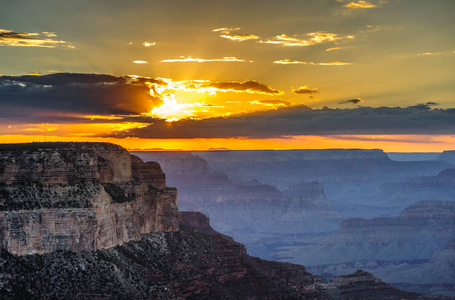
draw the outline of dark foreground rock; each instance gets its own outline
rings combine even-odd
[[[179,232],[155,233],[144,235],[141,241],[132,241],[113,248],[81,252],[59,251],[51,253],[17,256],[2,250],[0,261],[0,299],[191,299],[339,299],[355,297],[364,298],[372,295],[376,298],[386,298],[415,299],[417,295],[393,289],[371,276],[367,285],[362,282],[346,279],[340,280],[341,284],[325,284],[308,273],[303,266],[261,260],[247,255],[244,246],[210,228],[207,218],[200,213],[182,213],[182,221]]]
[[[3,250],[0,260],[0,299],[170,299],[293,299],[318,298],[318,291],[311,289],[314,279],[302,266],[272,262],[266,262],[247,256],[244,246],[223,235],[213,232],[209,235],[200,232],[182,223],[179,232],[145,234],[141,241],[130,242],[118,247],[90,252],[56,252],[39,255],[15,256]]]

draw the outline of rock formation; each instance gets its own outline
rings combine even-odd
[[[355,273],[347,275],[343,275],[331,280],[330,283],[336,286],[344,299],[358,299],[360,293],[362,298],[373,299],[396,299],[417,298],[418,294],[402,291],[387,284],[374,276],[370,273],[361,270],[357,270]]]
[[[112,247],[131,240],[139,240],[144,233],[178,230],[178,221],[176,189],[166,188],[165,177],[158,164],[141,162],[138,158],[131,159],[130,154],[124,149],[116,145],[103,143],[34,143],[23,144],[0,145],[0,234],[1,248],[13,254],[21,255],[50,252],[58,250],[85,251]]]
[[[405,262],[398,264],[392,264],[379,268],[371,269],[371,272],[395,286],[402,289],[411,290],[425,294],[440,294],[455,297],[455,239],[452,239],[440,250],[435,253],[430,259],[419,263],[412,264]],[[342,270],[345,272],[350,270]]]
[[[380,186],[375,195],[367,200],[369,204],[396,206],[405,207],[413,204],[418,201],[430,199],[448,201],[455,201],[455,169],[446,169],[441,171],[435,176],[413,177],[409,178],[406,182],[400,183],[386,183]]]
[[[411,177],[422,176],[434,176],[441,170],[449,168],[453,165],[446,161],[434,161],[400,162],[390,160],[385,152],[378,149],[371,150],[353,149],[329,149],[324,150],[244,151],[193,151],[192,153],[206,160],[214,171],[227,174],[231,178],[236,178],[246,181],[253,179],[273,186],[280,190],[284,190],[293,185],[304,183],[318,182],[322,184],[328,199],[338,205],[337,211],[347,217],[371,217],[384,215],[385,209],[374,210],[374,205],[368,204],[368,209],[363,208],[364,201],[373,195],[377,188],[382,184],[388,182],[404,182]],[[394,210],[392,214],[396,215],[400,211]]]
[[[340,216],[335,213],[332,207],[333,203],[326,199],[323,186],[316,182],[297,184],[282,192],[275,187],[255,180],[243,181],[238,177],[231,178],[224,174],[213,171],[205,160],[188,152],[178,151],[153,151],[149,152],[133,152],[145,160],[154,160],[159,162],[166,174],[168,182],[179,189],[179,209],[199,211],[209,215],[214,228],[233,237],[238,241],[246,244],[250,254],[266,259],[272,258],[274,248],[293,243],[295,239],[306,238],[301,235],[325,234],[329,232],[335,232],[339,224]]]
[[[289,257],[289,251],[301,253],[289,261],[313,266],[317,262],[327,264],[341,263],[364,259],[383,260],[409,260],[428,259],[455,236],[455,201],[428,201],[421,201],[405,209],[399,217],[381,217],[370,219],[355,218],[342,221],[337,234],[310,251],[302,249],[289,249],[280,254]]]
[[[162,300],[195,299],[332,299],[365,298],[373,295],[380,299],[388,298],[417,299],[416,294],[392,289],[374,277],[363,274],[352,278],[362,277],[364,280],[344,278],[330,284],[324,283],[307,272],[303,266],[261,260],[247,255],[245,247],[232,239],[213,230],[210,226],[208,218],[199,213],[183,212],[179,232],[163,232],[144,234],[140,241],[131,241],[115,247],[93,251],[59,251],[50,253],[21,256],[12,255],[3,249],[0,255],[0,298],[5,300],[14,299],[76,299],[80,300],[117,299],[158,299]]]
[[[450,282],[455,271],[449,271],[453,266],[453,254],[450,242],[455,235],[455,201],[432,201],[428,200],[419,202],[407,208],[398,217],[385,217],[369,219],[356,218],[342,221],[337,234],[315,244],[300,245],[283,247],[278,250],[276,260],[305,264],[312,273],[330,277],[352,272],[359,268],[365,269],[389,283],[398,284],[401,288],[406,287],[421,292],[432,292],[447,294],[453,293],[453,285],[448,285],[444,288],[432,289],[432,286],[442,285]],[[425,290],[418,285],[431,284]]]
[[[455,150],[446,150],[437,157],[436,160],[441,161],[446,161],[451,163],[455,163]]]

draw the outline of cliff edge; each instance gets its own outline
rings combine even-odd
[[[158,163],[144,163],[139,158],[132,156],[122,147],[106,143],[32,143],[30,144],[8,144],[0,145],[0,244],[2,249],[16,255],[41,254],[58,250],[83,251],[91,251],[116,246],[131,240],[140,240],[142,234],[178,230],[177,189],[166,187],[165,176]]]

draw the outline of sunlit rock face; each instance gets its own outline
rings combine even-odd
[[[131,240],[139,240],[144,233],[178,230],[178,221],[176,189],[166,188],[165,176],[157,163],[145,163],[136,157],[132,158],[126,150],[116,145],[104,143],[32,143],[34,144],[0,145],[0,233],[1,247],[11,253],[20,255],[51,252],[57,250],[68,250],[75,251],[94,250],[116,246]]]

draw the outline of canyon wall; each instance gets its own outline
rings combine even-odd
[[[142,234],[153,232],[178,231],[177,193],[175,189],[166,187],[165,177],[158,163],[144,163],[138,157],[133,157],[124,149],[116,145],[104,143],[34,143],[22,144],[0,145],[0,236],[1,248],[13,254],[22,255],[51,252],[58,250],[69,250],[73,251],[96,250],[115,246],[131,240],[140,240]]]

